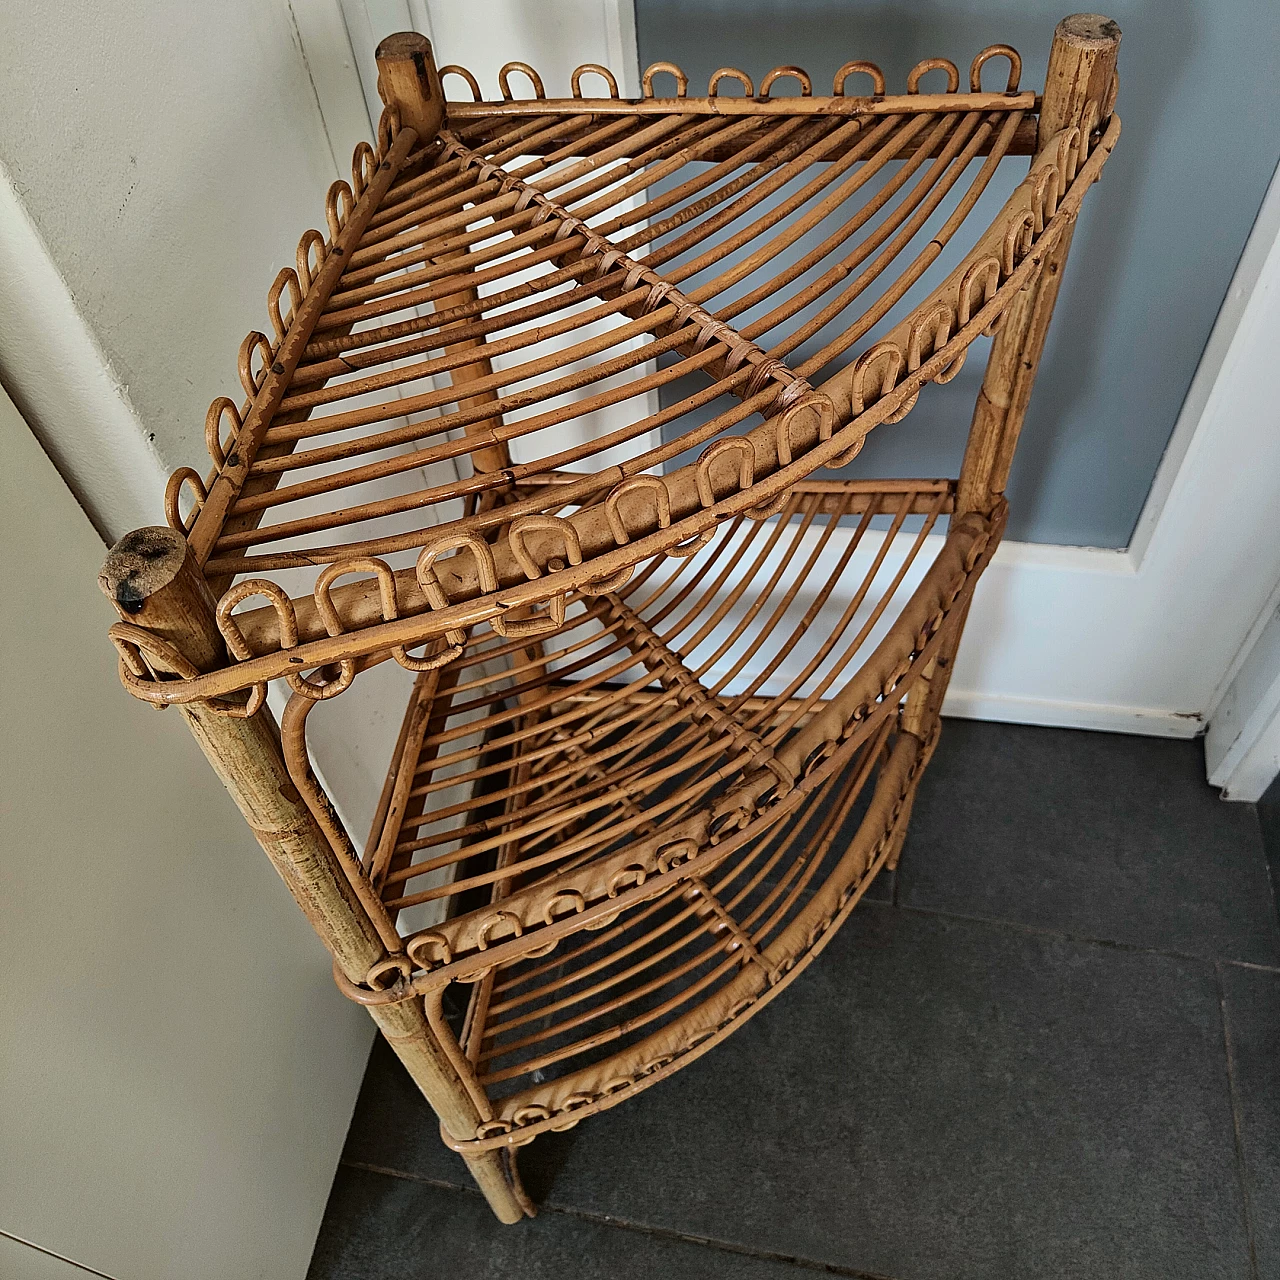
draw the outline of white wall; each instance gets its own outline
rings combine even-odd
[[[250,329],[270,332],[264,298],[281,265],[292,265],[299,236],[308,227],[324,228],[324,194],[335,177],[349,178],[351,148],[371,131],[337,0],[223,0],[215,6],[129,0],[107,4],[35,2],[0,6],[0,279],[6,283],[0,314],[0,383],[8,391],[107,542],[140,525],[164,523],[161,501],[168,473],[181,464],[208,469],[203,430],[207,406],[217,394],[242,399],[236,368],[237,348]],[[311,734],[317,765],[358,841],[364,839],[399,726],[404,698],[373,681],[352,693],[342,715],[317,715]]]
[[[96,1274],[58,1256],[0,1232],[0,1274],[7,1280],[84,1280],[85,1276]]]
[[[241,398],[235,363],[239,343],[250,328],[267,329],[265,294],[280,266],[291,264],[299,235],[308,226],[323,226],[324,192],[331,181],[348,173],[350,154],[332,153],[288,3],[222,0],[216,5],[159,3],[155,0],[59,0],[3,5],[0,38],[0,162],[107,359],[166,467],[204,462],[203,425],[208,403],[219,393]],[[7,342],[2,363],[4,382],[56,457],[58,438],[78,427],[31,410],[42,369],[38,351],[23,361]],[[95,487],[91,474],[71,478],[78,493]]]
[[[105,630],[113,615],[95,583],[103,546],[8,399],[0,395],[0,498],[6,554],[0,567],[1,631],[9,675],[0,685],[0,770],[6,802],[0,813],[0,970],[7,976],[0,1008],[0,1230],[121,1280],[284,1280],[304,1276],[373,1030],[366,1015],[336,992],[323,951],[177,715],[152,711],[120,688]],[[9,1241],[0,1255],[0,1275],[23,1276],[7,1255],[28,1262],[32,1276],[56,1265]]]
[[[146,710],[120,691],[105,631],[112,617],[93,584],[104,547],[5,400],[3,418],[7,600],[22,600],[27,617],[4,616],[6,652],[40,655],[22,666],[37,683],[5,682],[5,791],[18,801],[4,816],[0,952],[13,979],[2,1015],[5,1063],[0,1076],[0,1229],[118,1277],[303,1275],[372,1033],[367,1018],[334,992],[326,957],[179,722]],[[307,226],[323,226],[324,190],[346,170],[360,118],[323,120],[288,0],[223,0],[218,4],[34,2],[0,9],[0,377],[106,540],[159,518],[165,474],[180,463],[204,467],[203,416],[215,394],[239,395],[235,352],[249,328],[267,329],[265,292]],[[376,793],[386,749],[334,758],[338,796]],[[295,0],[304,22],[317,16],[308,0]]]

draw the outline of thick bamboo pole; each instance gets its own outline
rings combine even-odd
[[[1098,14],[1083,13],[1065,17],[1055,29],[1043,93],[1037,142],[1037,152],[1061,130],[1080,123],[1090,102],[1097,104],[1099,121],[1104,124],[1113,106],[1117,57],[1121,36],[1120,28],[1113,20]]]
[[[388,955],[374,919],[288,774],[276,724],[265,707],[247,720],[219,714],[206,704],[194,703],[181,708],[181,714],[262,847],[350,984],[362,984],[371,966]],[[98,582],[122,618],[172,646],[202,672],[227,662],[211,594],[185,539],[172,529],[154,527],[131,532],[111,549]],[[451,1134],[470,1136],[483,1117],[439,1037],[433,1032],[420,999],[369,1007],[371,1015]],[[513,1223],[523,1216],[522,1196],[501,1157],[491,1153],[468,1159],[468,1166],[498,1218]]]
[[[992,346],[975,410],[957,489],[956,516],[975,510],[990,515],[1001,504],[1017,440],[1027,411],[1075,227],[1069,226],[1051,251],[1038,275],[1013,301]],[[1083,123],[1089,103],[1095,104],[1099,121],[1109,113],[1114,94],[1117,53],[1121,35],[1116,23],[1099,15],[1077,13],[1059,23],[1052,42],[1035,148],[1037,153],[1060,131]],[[966,603],[952,634],[919,688],[911,692],[904,714],[904,728],[925,734],[931,721],[941,710],[968,608]]]
[[[433,121],[431,133],[420,132],[424,139],[433,137],[443,124],[443,106],[438,117],[433,110],[440,97],[429,96],[440,83],[428,39],[408,32],[384,39],[376,54],[379,71],[379,92],[386,104],[399,110],[402,119]],[[493,376],[493,364],[483,353],[487,343],[483,336],[464,339],[443,348],[447,355],[476,350],[477,359],[449,371],[450,382],[455,388]],[[473,472],[505,471],[512,464],[507,444],[501,440],[470,453]],[[465,286],[434,301],[435,311],[442,312],[476,303],[480,295],[475,287]],[[469,249],[465,246],[431,258],[431,263],[455,265],[456,276],[465,277]],[[500,401],[498,390],[482,390],[471,396],[459,396],[456,406],[462,411]],[[488,418],[468,423],[463,429],[469,437],[497,431],[503,421],[500,413]],[[543,658],[541,645],[535,641],[523,651],[528,659],[535,662]],[[404,74],[404,58],[413,57],[415,68],[429,68],[428,73]],[[493,980],[491,974],[472,995],[485,1001]],[[528,764],[517,764],[512,771],[514,781],[527,780]],[[441,326],[442,338],[452,329],[467,329],[467,320]],[[532,612],[526,608],[512,611],[512,621],[526,620]],[[392,844],[398,833],[398,824],[386,828]],[[489,503],[500,496],[499,491],[489,491],[482,499]],[[523,694],[519,700],[525,702],[536,695]],[[384,858],[389,858],[389,849],[378,850]]]
[[[817,96],[768,98],[756,96],[730,96],[626,99],[612,98],[527,99],[477,102],[453,101],[448,104],[450,119],[457,122],[506,116],[519,117],[535,112],[539,115],[579,115],[588,111],[595,116],[625,115],[638,116],[672,114],[730,116],[879,116],[912,113],[950,114],[978,111],[1033,109],[1035,93],[975,92],[971,93],[922,93],[876,97]]]
[[[957,493],[956,514],[978,510],[989,514],[1003,493],[1014,449],[1029,403],[1071,241],[1072,230],[1069,226],[1045,261],[1043,269],[1012,303],[994,342],[975,410]],[[1083,125],[1091,103],[1097,109],[1095,119],[1104,124],[1114,99],[1116,62],[1121,34],[1116,22],[1096,14],[1076,14],[1059,23],[1052,42],[1037,136],[1037,152],[1064,129]]]

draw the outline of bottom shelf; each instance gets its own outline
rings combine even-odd
[[[933,746],[899,730],[891,740],[882,736],[860,759],[822,788],[809,821],[791,826],[782,822],[704,878],[695,877],[597,933],[580,933],[552,955],[495,968],[474,986],[461,1039],[493,1101],[494,1115],[470,1142],[445,1141],[459,1151],[525,1144],[546,1130],[563,1130],[669,1076],[723,1039],[777,994],[818,954],[882,869],[895,863],[905,834],[914,787]]]

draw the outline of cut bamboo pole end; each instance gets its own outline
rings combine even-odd
[[[202,573],[189,551],[186,539],[172,528],[152,526],[129,532],[110,550],[99,576],[99,586],[123,619],[172,644],[203,673],[213,669],[225,662],[225,651],[214,621],[214,604]]]
[[[1099,123],[1109,117],[1114,98],[1116,65],[1121,32],[1116,22],[1102,15],[1083,13],[1064,18],[1056,28],[1051,47],[1040,114],[1037,150],[1062,130],[1081,123],[1088,102],[1097,103]]]
[[[429,143],[439,132],[445,117],[445,101],[430,42],[417,32],[400,32],[387,37],[378,45],[375,56],[378,69],[378,90],[383,102],[399,112],[401,124],[413,128],[423,143]]]

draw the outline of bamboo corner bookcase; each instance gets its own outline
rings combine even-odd
[[[327,949],[341,990],[367,1007],[503,1222],[534,1213],[516,1172],[516,1148],[629,1098],[704,1054],[782,991],[817,954],[901,848],[916,788],[938,737],[941,707],[972,593],[1005,527],[1004,490],[1081,203],[1118,139],[1115,23],[1076,14],[1054,32],[1043,95],[1020,88],[1020,55],[1000,44],[974,57],[966,91],[955,63],[930,57],[891,95],[875,63],[847,62],[824,97],[800,67],[775,67],[756,88],[742,70],[721,68],[700,97],[671,62],[646,69],[639,100],[624,100],[606,67],[578,67],[567,98],[549,98],[534,68],[509,63],[493,102],[463,67],[438,67],[421,35],[395,34],[378,48],[382,122],[326,198],[327,233],[309,229],[267,293],[271,334],[250,333],[238,353],[244,400],[216,399],[205,424],[213,471],[177,470],[165,495],[169,527],[135,530],[112,548],[99,581],[121,618],[110,628],[127,690],[160,708],[175,704]],[[402,668],[406,709],[368,840],[360,851],[309,762],[307,718],[388,659]],[[927,384],[954,379],[979,335],[993,336],[957,479],[821,478],[853,462],[871,429],[903,421]],[[980,200],[1002,161],[1030,164],[1002,206]],[[441,81],[455,76],[466,100],[446,102]]]

